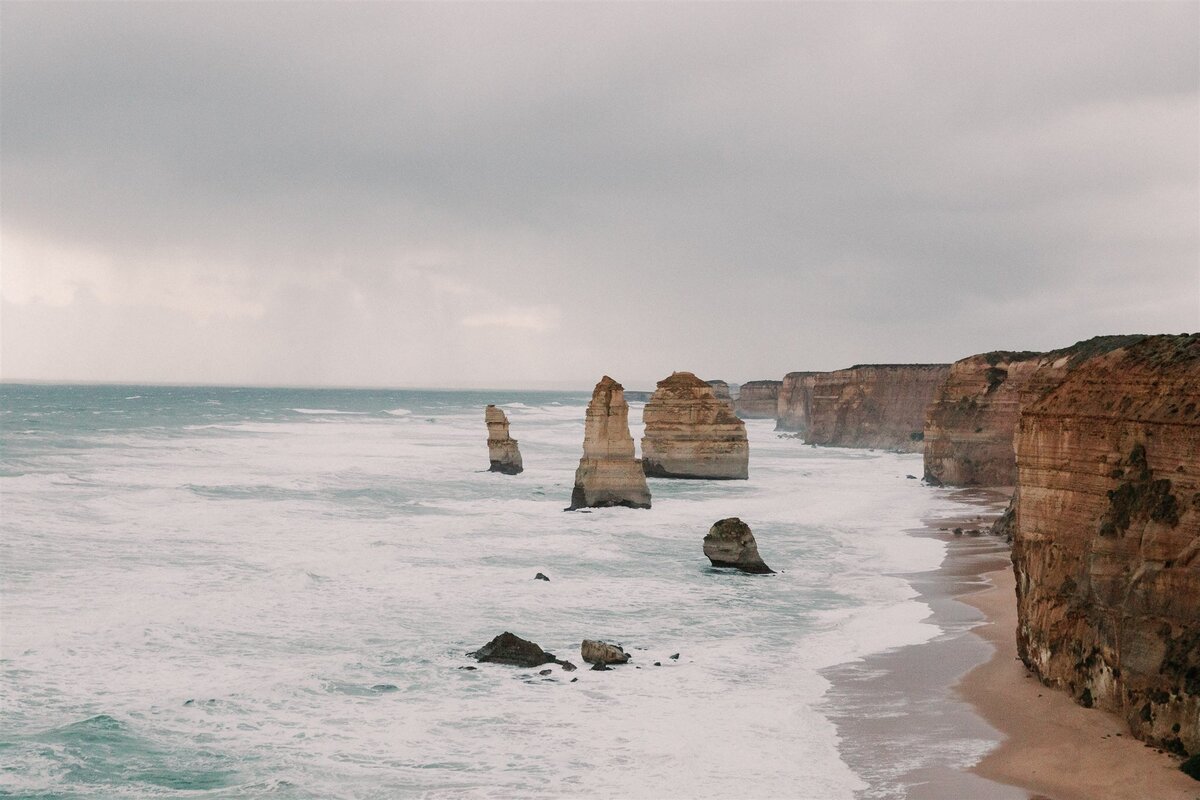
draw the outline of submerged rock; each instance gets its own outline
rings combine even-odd
[[[775,572],[763,562],[758,552],[756,542],[749,526],[737,517],[721,519],[713,525],[704,539],[703,547],[705,556],[709,558],[713,566],[722,567],[733,567],[745,572],[755,574],[765,574]]]
[[[576,472],[574,489],[569,510],[596,507],[623,506],[633,508],[650,508],[650,493],[640,463],[634,456],[634,445],[628,424],[628,408],[621,385],[605,375],[596,386],[586,412],[584,452]]]
[[[561,663],[554,655],[545,651],[535,643],[521,638],[509,632],[504,632],[478,650],[469,654],[481,662],[497,663],[525,667],[536,667],[548,663]]]
[[[624,664],[630,660],[630,655],[624,652],[620,646],[611,644],[596,640],[583,640],[581,647],[581,656],[584,661],[593,665],[593,669],[602,669],[611,664]]]
[[[749,448],[744,422],[736,416],[730,403],[717,397],[710,385],[690,372],[675,372],[657,383],[657,388],[644,410],[645,434],[642,440],[642,464],[645,474],[652,477],[712,479],[747,479]]]
[[[503,410],[489,403],[485,411],[485,420],[488,430],[488,443],[490,463],[489,471],[512,475],[523,471],[523,464],[517,441],[509,436],[509,422]]]

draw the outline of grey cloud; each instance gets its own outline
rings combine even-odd
[[[1097,332],[1194,328],[1200,320],[1198,8],[1190,3],[645,5],[357,4],[9,4],[1,34],[4,231],[100,252],[152,284],[156,271],[224,271],[256,286],[271,325],[243,331],[265,374],[314,383],[353,367],[356,383],[433,381],[430,364],[415,358],[403,375],[383,366],[384,352],[338,361],[329,349],[349,331],[387,341],[398,270],[419,266],[469,284],[478,296],[452,308],[416,303],[421,320],[399,346],[451,354],[464,384],[488,369],[473,351],[496,333],[458,320],[518,318],[528,306],[557,306],[563,315],[554,330],[504,333],[533,356],[514,366],[514,382],[560,380],[586,386],[598,363],[626,364],[626,383],[644,383],[677,367],[745,379],[871,360],[943,360],[994,347],[1054,347]],[[278,282],[330,274],[363,298],[358,306],[329,301],[322,311]],[[292,349],[269,343],[305,328],[316,315],[329,332]],[[235,350],[195,376],[208,381],[242,369]],[[181,344],[198,335],[183,321],[160,321]],[[152,378],[168,355],[121,368]],[[5,361],[26,364],[6,334]],[[488,297],[505,308],[483,316]],[[420,280],[401,291],[430,291]]]

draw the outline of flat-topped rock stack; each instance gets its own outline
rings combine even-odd
[[[569,509],[621,506],[633,508],[651,508],[650,494],[641,465],[635,457],[634,443],[628,427],[628,405],[624,397],[623,387],[609,376],[604,376],[596,386],[586,411],[584,452],[576,472],[574,489]]]
[[[734,402],[735,410],[738,416],[744,419],[772,419],[776,417],[778,397],[782,382],[777,380],[755,380],[741,384],[738,396]]]
[[[716,379],[705,382],[712,388],[716,398],[729,402],[731,405],[733,402],[730,385],[724,380]]]
[[[509,422],[503,410],[490,403],[485,410],[485,420],[488,430],[488,444],[490,464],[489,471],[512,475],[523,471],[523,464],[517,441],[509,436]]]
[[[747,479],[749,450],[744,422],[735,415],[729,402],[719,399],[710,385],[690,372],[676,372],[656,384],[658,388],[644,408],[645,434],[642,440],[642,466],[646,475],[653,477],[703,479]]]

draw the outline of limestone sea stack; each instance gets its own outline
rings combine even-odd
[[[955,486],[1014,486],[1016,478],[1015,438],[1021,409],[1035,402],[1058,386],[1073,370],[1091,358],[1140,341],[1144,335],[1098,337],[1047,353],[997,351],[971,356],[954,363],[927,411],[924,430],[924,470],[926,481]]]
[[[624,652],[623,647],[596,640],[585,640],[581,643],[581,658],[587,663],[600,667],[605,667],[611,664],[624,664],[630,660],[630,655]]]
[[[738,395],[734,403],[736,414],[743,419],[772,419],[776,417],[778,397],[782,382],[774,380],[755,380],[741,384]]]
[[[904,364],[900,365],[863,365],[816,375],[813,383],[806,441],[818,445],[896,450],[906,452],[922,452],[926,409],[949,372],[949,364]]]
[[[489,471],[512,475],[523,472],[522,460],[517,441],[509,436],[509,422],[503,410],[489,403],[485,411],[485,420],[488,430],[488,443],[490,463]]]
[[[622,506],[633,508],[651,508],[650,494],[641,465],[635,457],[633,440],[628,427],[628,408],[621,384],[606,375],[596,386],[586,412],[584,452],[576,472],[570,509]]]
[[[714,567],[733,567],[745,572],[755,574],[767,574],[775,572],[763,562],[758,552],[756,542],[749,526],[737,517],[733,517],[720,520],[712,525],[703,542],[704,553]]]
[[[689,372],[676,372],[658,383],[656,390],[644,408],[645,434],[642,440],[642,467],[648,477],[700,479],[748,479],[749,448],[744,422],[734,414],[731,404],[717,397],[710,384]]]
[[[1018,497],[1012,558],[1017,580],[1018,654],[1043,683],[1065,689],[1082,705],[1105,707],[1124,716],[1135,736],[1179,755],[1200,753],[1200,334],[1150,337],[1085,361],[1051,392],[1022,411],[1017,440]]]

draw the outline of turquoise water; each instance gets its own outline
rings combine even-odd
[[[925,516],[957,510],[948,494],[918,486],[919,456],[810,447],[774,436],[770,421],[751,421],[751,480],[743,482],[650,480],[654,508],[564,514],[583,437],[584,393],[4,385],[0,391],[3,453],[0,459],[3,725],[0,735],[0,794],[23,797],[378,797],[413,796],[848,797],[868,787],[841,759],[820,669],[938,634],[900,573],[938,566],[942,544],[901,534]],[[464,654],[508,629],[576,662],[583,637],[622,642],[635,656],[631,666],[605,673],[522,670],[488,664],[469,672]],[[749,521],[775,576],[744,576],[710,569],[700,540],[712,521],[732,514]],[[520,476],[488,474],[483,405],[504,404],[527,466]],[[631,425],[640,436],[641,405],[631,405]]]

